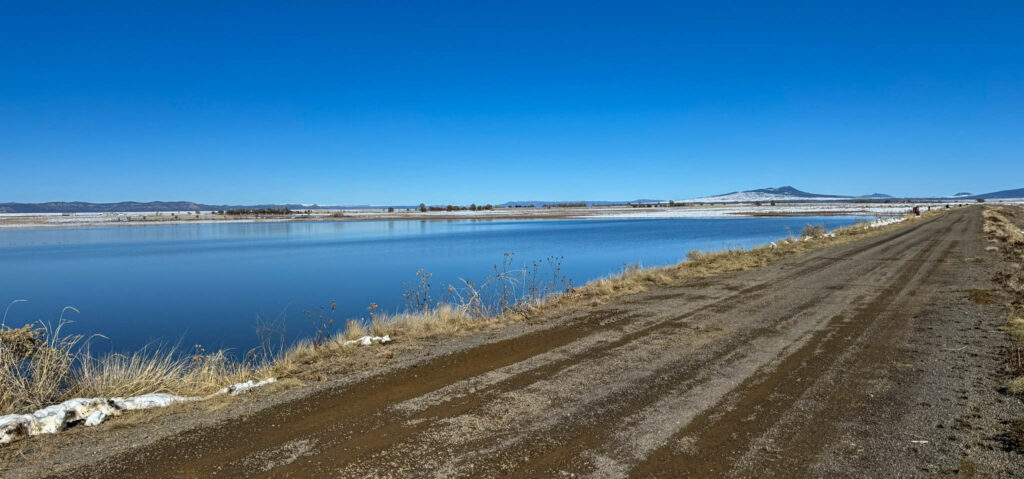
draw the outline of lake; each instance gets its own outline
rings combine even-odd
[[[431,296],[437,300],[443,283],[462,285],[462,279],[479,284],[512,252],[513,269],[555,256],[563,274],[577,284],[621,270],[626,264],[661,265],[682,261],[689,250],[707,251],[761,245],[799,231],[805,223],[824,224],[830,229],[852,223],[865,217],[781,217],[777,218],[676,219],[492,220],[372,221],[356,222],[189,224],[109,227],[0,230],[0,308],[19,298],[29,301],[12,305],[6,324],[16,326],[38,320],[55,321],[64,306],[74,306],[79,312],[65,314],[75,322],[66,331],[106,336],[92,340],[93,350],[129,350],[154,342],[185,345],[202,344],[207,351],[226,348],[244,353],[258,342],[255,330],[258,318],[285,320],[291,340],[312,332],[302,312],[337,301],[337,319],[367,317],[367,307],[375,302],[383,312],[404,310],[403,283],[416,282],[418,269],[431,273]],[[551,270],[544,268],[540,276],[549,278]]]

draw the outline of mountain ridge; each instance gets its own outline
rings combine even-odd
[[[293,210],[354,209],[382,209],[388,206],[358,205],[276,204],[237,205],[216,205],[185,201],[153,201],[147,202],[129,201],[106,203],[98,203],[79,201],[56,201],[54,202],[28,203],[12,202],[0,203],[0,213],[12,214],[103,213],[126,212],[163,212],[250,209],[279,209],[288,208]],[[810,193],[788,185],[784,186],[732,192],[724,194],[678,201],[683,202],[731,203],[781,201],[785,202],[806,201],[844,201],[896,199],[926,201],[995,199],[1024,199],[1024,188],[1003,190],[975,195],[963,192],[950,196],[922,197],[897,197],[881,193],[858,196],[848,196]],[[663,200],[637,199],[630,201],[583,200],[577,201],[550,201],[542,200],[510,201],[497,205],[503,207],[539,207],[572,204],[585,204],[589,206],[613,206],[637,203],[665,203]],[[415,209],[415,206],[395,206],[396,209]]]
[[[913,197],[896,196],[880,193],[875,193],[868,195],[855,196],[831,195],[811,193],[797,189],[791,186],[777,187],[738,191],[706,197],[684,200],[689,202],[728,203],[778,201],[851,201],[873,199],[879,200],[892,199],[899,199],[913,201],[971,200],[982,199],[1013,199],[1024,198],[1024,188],[1004,190],[981,194],[960,193],[951,196]]]
[[[0,204],[0,213],[76,213],[153,212],[203,211],[249,209],[279,209],[288,208],[294,210],[317,209],[339,209],[344,207],[338,206],[326,206],[295,204],[224,205],[214,205],[185,201],[155,201],[147,202],[129,201],[106,203],[98,203],[78,201],[59,201],[55,202],[27,203],[8,202]],[[370,208],[367,206],[347,206],[346,208]]]
[[[787,201],[808,200],[817,201],[840,200],[849,200],[857,198],[856,196],[846,196],[811,193],[786,185],[786,186],[762,188],[750,190],[738,191],[706,197],[697,198],[689,201],[706,202],[744,202],[767,201]]]

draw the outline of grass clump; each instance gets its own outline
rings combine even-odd
[[[60,336],[60,328],[50,329],[40,325],[27,325],[21,328],[10,328],[0,323],[0,414],[19,412],[26,409],[33,409],[47,405],[62,399],[66,390],[73,384],[72,366],[75,358],[75,347],[81,338],[76,336],[64,337]]]
[[[807,237],[816,238],[821,238],[825,236],[827,232],[826,226],[822,225],[816,225],[806,224],[802,229],[802,234]]]
[[[1018,309],[1009,314],[1007,330],[1013,340],[1013,345],[1011,349],[1010,371],[1013,376],[1008,383],[1008,388],[1012,393],[1020,395],[1024,394],[1024,309]]]
[[[208,355],[199,348],[192,356],[180,354],[173,348],[147,348],[127,354],[113,353],[96,356],[89,353],[88,339],[80,335],[64,335],[61,331],[68,321],[61,319],[55,328],[40,323],[13,329],[0,323],[0,415],[28,412],[76,397],[127,397],[150,393],[168,393],[186,396],[202,396],[212,393],[229,384],[246,380],[261,372],[261,365],[232,360],[222,350]]]
[[[114,353],[95,358],[83,353],[75,372],[73,396],[82,397],[121,396],[126,397],[155,392],[163,392],[186,396],[204,396],[212,393],[227,385],[247,380],[255,373],[255,369],[230,358],[222,351],[209,354],[197,354],[191,357],[183,357],[173,349],[158,349],[150,351],[146,349],[128,354]]]
[[[54,327],[42,321],[16,328],[7,326],[5,319],[10,306],[0,321],[0,415],[29,412],[76,397],[127,397],[150,393],[168,393],[186,396],[202,396],[212,393],[229,384],[243,381],[263,372],[267,364],[254,361],[242,362],[231,359],[222,350],[208,355],[198,344],[192,355],[181,354],[174,348],[147,348],[127,354],[111,353],[95,356],[88,350],[91,337],[62,333],[70,321],[64,318],[67,312],[78,312],[72,307],[64,308]]]
[[[1012,247],[1024,247],[1024,232],[1009,218],[1014,218],[1017,214],[1014,208],[1006,207],[988,207],[983,210],[984,224],[984,232],[991,240],[1001,243],[1005,243]]]

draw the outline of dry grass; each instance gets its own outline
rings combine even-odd
[[[1023,212],[1019,208],[1007,207],[986,207],[983,212],[984,222],[984,232],[990,241],[997,245],[985,249],[1000,251],[1004,260],[1004,267],[996,276],[1007,291],[1013,295],[1011,310],[1006,328],[1013,342],[1009,360],[1009,371],[1012,377],[1008,382],[1008,389],[1015,394],[1024,394],[1024,270],[1020,267],[1024,261],[1024,237],[1018,224],[1024,219]]]
[[[202,396],[231,383],[268,377],[322,380],[329,374],[380,364],[380,358],[391,358],[394,350],[415,349],[418,340],[456,337],[567,308],[588,307],[659,286],[671,285],[719,274],[746,270],[809,251],[873,236],[901,227],[902,223],[874,228],[861,224],[840,229],[826,236],[813,226],[810,240],[785,239],[775,245],[710,253],[690,252],[683,263],[662,267],[630,267],[616,275],[595,280],[567,292],[533,295],[492,315],[480,306],[478,296],[461,304],[442,304],[416,312],[394,315],[374,314],[369,321],[348,321],[342,334],[327,336],[320,341],[302,341],[285,350],[263,351],[258,360],[234,361],[220,352],[208,354],[199,349],[191,357],[169,349],[147,349],[129,354],[110,354],[94,358],[87,350],[88,340],[79,336],[61,336],[59,327],[52,329],[40,326],[11,329],[0,323],[0,414],[20,413],[75,397],[127,396],[156,392]],[[345,342],[366,335],[389,335],[397,340],[396,346],[382,349],[346,346]]]
[[[151,351],[144,350],[128,354],[111,354],[96,358],[86,355],[80,356],[80,365],[76,369],[72,395],[78,397],[120,396],[125,397],[155,392],[164,392],[187,396],[201,396],[213,393],[225,385],[245,381],[253,375],[254,369],[229,358],[222,352],[198,355],[186,359],[172,349]]]
[[[1008,389],[1015,394],[1024,394],[1024,310],[1018,309],[1009,314],[1007,330],[1014,342],[1014,347],[1011,356],[1011,362],[1010,369],[1014,376],[1008,383]]]
[[[81,336],[61,336],[61,327],[64,323],[62,319],[54,329],[44,324],[29,325],[15,329],[7,327],[4,321],[0,321],[0,415],[25,408],[35,408],[63,399],[65,391],[74,383],[73,370],[76,346],[81,340]]]
[[[250,379],[268,377],[309,379],[343,370],[362,360],[367,349],[346,345],[346,341],[368,335],[381,336],[385,335],[398,336],[407,344],[426,339],[453,337],[498,326],[496,318],[474,318],[465,306],[441,305],[425,312],[394,315],[380,315],[367,322],[349,320],[344,331],[317,345],[311,340],[300,341],[280,354],[255,364],[233,360],[220,351],[210,354],[198,349],[195,354],[186,355],[172,349],[148,348],[128,354],[108,354],[96,357],[89,353],[86,340],[80,336],[61,336],[59,328],[51,330],[41,326],[28,326],[16,329],[0,326],[0,414],[23,413],[76,397],[100,397],[129,396],[158,392],[189,396],[203,396],[214,392],[226,385]]]
[[[368,335],[398,337],[404,347],[415,349],[416,342],[424,339],[450,338],[500,326],[501,322],[498,318],[481,318],[470,315],[468,306],[457,306],[442,304],[435,308],[422,312],[393,315],[377,315],[368,322],[347,320],[345,331],[317,347],[310,341],[303,341],[291,347],[282,355],[265,368],[266,374],[280,378],[323,379],[324,375],[355,368],[359,364],[366,363],[369,352],[364,348],[348,346],[344,342]],[[393,353],[389,350],[382,353],[389,358]]]
[[[88,340],[82,336],[61,334],[63,323],[53,329],[42,325],[30,325],[15,329],[0,325],[0,414],[23,413],[76,397],[123,397],[159,392],[190,396],[209,394],[228,384],[247,380],[262,369],[229,359],[222,352],[185,356],[172,349],[145,349],[129,354],[110,354],[94,357],[88,351]]]
[[[1024,208],[999,206],[1001,207],[986,207],[983,212],[985,233],[994,246],[987,247],[986,251],[999,251],[1004,261],[1001,270],[997,272],[997,279],[1012,296],[1006,329],[1012,341],[1008,356],[1007,369],[1010,377],[1006,385],[1009,392],[1024,397],[1024,268],[1024,236],[1019,225],[1024,224]],[[1019,420],[1008,435],[1019,451],[1024,452],[1024,420]]]
[[[1013,247],[1024,247],[1024,232],[1009,219],[1017,214],[1012,208],[1006,207],[989,207],[984,209],[983,213],[985,221],[984,226],[984,232],[991,239],[998,242],[1007,244]]]

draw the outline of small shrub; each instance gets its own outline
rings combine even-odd
[[[802,234],[807,237],[818,238],[824,237],[827,232],[827,230],[824,225],[816,225],[806,224],[802,230]]]
[[[65,307],[55,327],[41,322],[15,329],[7,327],[4,321],[0,321],[0,415],[44,406],[60,400],[73,383],[73,367],[83,339],[80,335],[61,335],[62,328],[70,322],[63,318],[67,311],[77,312],[75,308]]]
[[[336,301],[331,301],[330,307],[317,307],[310,311],[304,311],[303,313],[312,324],[314,329],[313,346],[320,347],[327,343],[331,336],[331,332],[334,322],[333,316],[337,305]]]
[[[403,297],[406,302],[406,310],[412,312],[425,312],[434,305],[430,294],[432,274],[420,269],[416,272],[417,280],[411,284],[402,282],[404,290]]]

